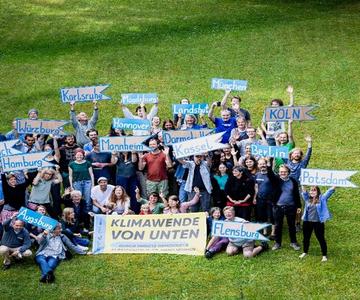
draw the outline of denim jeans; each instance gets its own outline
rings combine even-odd
[[[73,183],[73,188],[81,192],[84,200],[85,202],[85,213],[91,212],[92,211],[92,207],[91,192],[92,184],[90,180],[84,180],[80,181],[77,181]]]
[[[183,203],[188,201],[188,197],[187,192],[183,189],[185,189],[185,185],[186,181],[184,180],[182,180],[179,184],[179,199],[180,203]]]
[[[197,204],[190,207],[191,212],[200,212],[198,211],[205,212],[209,212],[209,211],[211,207],[211,195],[205,190],[206,191],[201,191],[200,194],[201,195],[200,200]],[[189,201],[192,200],[195,195],[195,192],[190,192],[192,193],[188,193],[188,199]]]
[[[46,257],[43,255],[37,255],[35,258],[35,260],[39,266],[40,267],[42,276],[44,276],[50,271],[54,271],[60,262],[60,260],[51,256]]]

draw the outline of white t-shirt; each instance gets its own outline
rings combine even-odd
[[[99,185],[96,186],[91,189],[91,197],[94,201],[95,199],[99,205],[104,206],[108,200],[114,188],[114,186],[109,184],[107,185],[107,189],[104,191],[101,190]]]

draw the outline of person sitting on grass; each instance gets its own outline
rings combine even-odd
[[[119,215],[124,215],[133,214],[133,212],[130,208],[130,198],[127,194],[125,190],[122,186],[116,186],[113,190],[107,202],[106,201],[106,205],[109,209],[108,214]]]
[[[255,241],[237,238],[228,238],[213,236],[210,240],[206,248],[205,257],[210,258],[216,253],[221,251],[227,243],[226,252],[229,256],[236,255],[242,248],[243,256],[246,258],[250,258],[254,257],[259,254],[259,253],[268,249],[268,245],[267,242],[262,242],[260,246],[255,246]],[[234,207],[230,206],[226,206],[223,211],[225,218],[225,222],[233,222],[246,223],[247,221],[241,218],[235,216],[235,211]]]
[[[46,230],[40,235],[38,240],[39,244],[39,248],[36,253],[35,260],[39,266],[41,271],[41,275],[40,282],[45,283],[51,283],[55,281],[55,277],[54,272],[59,263],[66,258],[66,252],[68,248],[78,254],[83,255],[88,254],[85,250],[74,244],[71,241],[66,235],[62,234],[62,227],[60,223],[59,223],[51,233]]]
[[[88,250],[88,246],[90,242],[89,239],[85,238],[82,237],[82,232],[83,232],[80,226],[79,222],[75,217],[74,209],[69,207],[65,208],[64,207],[61,223],[63,230],[62,232],[71,240],[71,242],[83,249]]]
[[[304,200],[305,204],[304,212],[302,217],[303,223],[303,252],[298,258],[303,258],[307,255],[310,244],[310,240],[313,230],[315,231],[315,235],[320,245],[322,254],[322,262],[327,262],[327,246],[325,238],[325,222],[331,218],[331,216],[327,206],[328,199],[332,196],[335,191],[335,187],[331,187],[322,195],[318,186],[311,186],[309,193],[304,186],[302,189],[302,196]]]
[[[16,220],[17,213],[15,213],[12,218],[9,219],[3,223],[3,234],[1,242],[0,251],[0,256],[3,256],[4,259],[3,264],[3,270],[10,268],[12,258],[19,260],[25,257],[33,255],[30,249],[31,245],[31,241],[30,236],[28,232],[24,227],[24,222],[20,220]]]

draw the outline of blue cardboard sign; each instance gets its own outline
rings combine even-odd
[[[51,135],[57,136],[66,135],[63,128],[65,125],[69,123],[69,121],[57,120],[43,120],[39,119],[35,120],[25,119],[17,119],[16,122],[16,129],[18,133],[23,134],[34,134],[32,133],[39,134]]]
[[[213,78],[212,80],[211,87],[212,89],[221,90],[228,90],[241,91],[245,91],[247,88],[247,84],[249,83],[245,80],[222,79],[218,78]]]
[[[268,146],[256,144],[251,144],[251,154],[255,156],[257,155],[261,157],[267,157],[284,158],[288,158],[289,152],[288,148],[287,147],[273,146]]]
[[[156,93],[130,93],[126,94],[121,94],[122,104],[140,104],[142,103],[147,104],[154,103],[158,103],[158,97]]]
[[[179,130],[163,131],[162,134],[163,143],[166,145],[170,145],[181,142],[205,136],[213,132],[213,129],[201,129],[199,130]]]
[[[225,237],[233,239],[255,240],[268,241],[268,239],[260,233],[258,231],[271,225],[272,224],[265,224],[246,222],[241,222],[219,221],[213,221],[212,226],[212,236],[216,236]]]
[[[59,222],[56,220],[49,217],[43,215],[32,210],[28,209],[22,206],[16,218],[25,222],[26,223],[42,228],[46,230],[50,231],[56,228],[56,227]]]
[[[21,152],[13,148],[15,144],[16,144],[20,141],[18,140],[8,140],[10,141],[6,141],[0,142],[0,157],[7,156],[11,155],[20,154]]]
[[[283,122],[290,120],[302,121],[306,121],[315,120],[315,117],[310,115],[309,112],[313,110],[316,106],[282,106],[278,107],[270,107],[266,108],[265,113],[265,121],[268,122],[272,122],[276,121]]]
[[[180,113],[183,115],[190,114],[207,114],[209,109],[209,108],[208,104],[204,103],[199,103],[201,104],[173,104],[172,106],[173,110],[173,114],[177,114],[176,115]]]
[[[99,140],[100,152],[138,152],[151,151],[152,149],[142,143],[144,142],[152,136],[116,136],[114,137],[101,137]]]
[[[96,101],[107,100],[111,100],[111,97],[102,94],[106,88],[107,89],[110,85],[108,84],[104,84],[106,85],[100,85],[80,87],[64,88],[60,89],[60,94],[62,102],[64,103],[73,102],[71,101],[77,102]]]
[[[150,126],[150,121],[146,119],[138,119],[120,118],[113,118],[113,128],[117,129],[130,130],[150,130],[151,124]]]
[[[8,172],[20,170],[33,169],[55,166],[44,159],[51,153],[49,152],[32,152],[30,153],[25,153],[7,156],[0,157],[0,165],[3,172]]]

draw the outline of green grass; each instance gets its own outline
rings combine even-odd
[[[100,119],[98,127],[103,135],[107,132],[112,117],[121,116],[118,100],[123,92],[157,92],[160,99],[160,116],[164,118],[170,114],[171,104],[186,96],[196,102],[209,102],[222,98],[222,92],[209,89],[212,77],[243,79],[250,81],[248,91],[242,93],[244,107],[250,110],[255,124],[259,124],[264,108],[272,97],[287,99],[285,88],[290,82],[295,88],[295,104],[319,104],[315,112],[317,121],[295,124],[295,138],[298,145],[305,148],[304,135],[311,134],[314,139],[314,154],[309,166],[317,168],[360,170],[358,138],[360,110],[360,51],[360,4],[356,1],[187,1],[64,1],[59,0],[0,1],[0,100],[2,105],[0,131],[9,132],[13,118],[26,116],[29,108],[39,107],[41,119],[67,119],[69,106],[60,103],[59,88],[104,83],[112,84],[107,93],[113,100],[100,102]],[[29,261],[0,274],[0,294],[2,299],[81,299],[86,298],[127,299],[192,299],[196,298],[227,299],[299,299],[308,298],[319,299],[358,298],[360,244],[358,231],[360,216],[359,192],[355,189],[339,189],[329,202],[334,218],[326,225],[329,254],[329,263],[321,264],[320,250],[315,239],[312,240],[309,257],[300,262],[295,252],[286,247],[288,240],[285,232],[284,249],[275,253],[269,252],[252,260],[245,260],[239,256],[230,258],[223,254],[209,261],[201,257],[166,255],[102,255],[91,257],[76,257],[72,261],[63,263],[57,270],[57,284],[45,286],[38,284],[39,271],[33,262]],[[91,103],[75,105],[77,110],[91,111]],[[359,175],[355,175],[352,181],[359,184]]]

